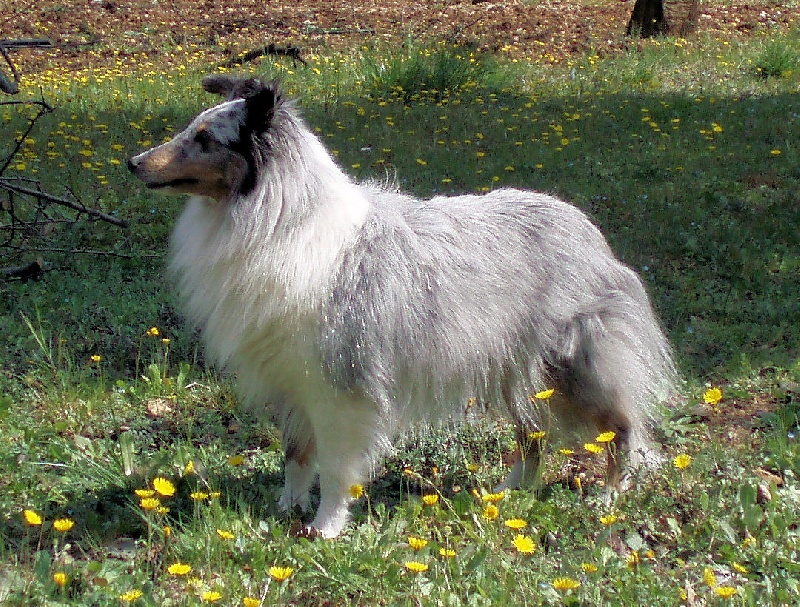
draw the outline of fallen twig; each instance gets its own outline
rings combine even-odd
[[[293,46],[280,47],[272,44],[249,51],[241,55],[237,56],[221,64],[221,67],[232,67],[252,61],[262,56],[269,55],[284,56],[292,58],[296,62],[298,61],[304,65],[308,64],[301,56],[301,49]]]

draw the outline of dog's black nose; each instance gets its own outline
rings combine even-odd
[[[137,163],[135,161],[135,157],[133,157],[128,159],[127,164],[128,169],[132,172],[134,172],[135,171],[137,167]]]

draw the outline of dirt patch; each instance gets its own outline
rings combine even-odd
[[[605,55],[637,42],[626,39],[624,33],[634,0],[552,0],[541,2],[514,0],[499,2],[479,0],[424,2],[405,0],[312,2],[307,0],[294,0],[268,4],[258,0],[238,0],[233,4],[220,0],[78,0],[74,1],[6,0],[0,8],[0,29],[4,38],[49,38],[55,45],[52,50],[15,51],[14,58],[23,72],[30,74],[50,68],[115,67],[125,70],[128,58],[145,55],[159,66],[184,63],[187,55],[201,53],[213,62],[268,44],[298,47],[304,56],[346,51],[383,42],[398,44],[411,40],[422,43],[448,41],[516,59],[555,64],[587,52]],[[800,9],[785,9],[782,2],[762,0],[747,2],[733,1],[722,5],[702,3],[696,31],[729,37],[776,27],[786,27],[800,23]],[[686,0],[668,0],[666,9],[679,19]]]

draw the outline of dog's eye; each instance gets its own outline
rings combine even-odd
[[[195,136],[195,140],[201,147],[204,152],[208,151],[210,147],[213,140],[210,134],[206,131],[199,131]]]

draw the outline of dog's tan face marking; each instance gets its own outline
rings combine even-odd
[[[208,196],[222,202],[229,200],[238,190],[248,171],[248,160],[240,151],[241,132],[245,121],[245,101],[240,99],[226,102],[203,112],[183,131],[168,142],[144,152],[129,160],[129,169],[150,189],[168,194],[194,194]]]

